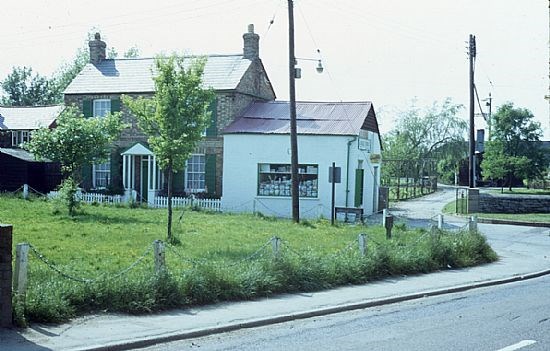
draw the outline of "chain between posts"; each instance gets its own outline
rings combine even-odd
[[[107,274],[103,274],[98,277],[94,279],[90,279],[80,278],[70,275],[60,270],[55,264],[51,262],[32,245],[29,243],[29,247],[36,257],[51,269],[65,278],[71,280],[78,282],[87,284],[96,282],[100,280],[100,279]],[[134,268],[150,253],[153,248],[153,245],[149,245],[143,254],[135,261],[128,267],[117,273],[112,276],[107,277],[110,279],[115,279],[127,273]]]

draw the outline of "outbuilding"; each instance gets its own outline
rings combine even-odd
[[[347,211],[354,215],[369,215],[379,210],[378,200],[381,160],[381,141],[375,112],[372,102],[296,102],[297,118],[300,203],[300,217],[305,218],[331,217],[332,185],[329,181],[329,169],[334,163],[340,174],[339,181],[335,185],[335,204],[343,213]],[[224,151],[222,208],[228,212],[258,212],[279,217],[291,217],[291,190],[289,102],[284,101],[255,102],[224,130]]]

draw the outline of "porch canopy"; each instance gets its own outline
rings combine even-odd
[[[156,162],[156,157],[153,152],[141,143],[137,143],[122,153],[123,161],[123,185],[125,190],[136,190],[136,169],[138,173],[141,168],[136,166],[136,159],[147,160],[147,174],[140,174],[140,178],[147,177],[147,189],[148,193],[152,193],[157,191],[161,188],[162,182],[162,176]]]

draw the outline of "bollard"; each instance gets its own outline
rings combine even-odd
[[[394,218],[393,215],[389,215],[385,217],[385,221],[386,237],[388,240],[391,239],[391,233],[393,226],[394,222]]]
[[[438,226],[437,224],[438,229],[443,229],[444,221],[444,219],[443,214],[438,214]]]
[[[477,217],[475,216],[471,216],[469,219],[469,232],[472,233],[478,230],[477,225]]]
[[[166,267],[165,262],[165,248],[164,243],[160,240],[155,240],[154,243],[154,247],[155,269],[155,274],[159,274],[165,271]]]
[[[280,255],[280,251],[281,239],[275,236],[271,239],[273,254],[275,258],[278,258]]]
[[[14,274],[13,278],[14,280],[13,284],[13,288],[19,295],[24,296],[26,293],[27,283],[28,261],[28,254],[30,247],[28,243],[21,243],[16,245],[16,258],[14,270]]]
[[[364,257],[366,256],[367,248],[367,235],[362,233],[358,235],[358,240],[359,252],[362,257]]]

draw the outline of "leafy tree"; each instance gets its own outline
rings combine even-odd
[[[384,142],[383,159],[388,160],[407,160],[409,164],[415,164],[414,170],[404,170],[399,162],[386,163],[383,171],[387,175],[400,176],[406,171],[416,173],[422,172],[422,161],[428,159],[438,159],[442,163],[440,167],[442,170],[454,167],[463,156],[465,151],[464,136],[467,126],[466,122],[457,116],[463,105],[453,104],[451,99],[447,98],[442,103],[434,102],[432,106],[425,109],[420,109],[414,105],[408,110],[401,113],[398,117],[395,128],[384,136]]]
[[[36,73],[34,75],[31,67],[14,67],[9,75],[0,83],[2,88],[6,95],[1,100],[1,104],[12,106],[26,106],[47,105],[57,102],[55,86],[49,79]]]
[[[124,127],[120,119],[120,113],[110,114],[102,118],[85,118],[75,106],[69,106],[61,113],[57,120],[57,127],[53,129],[41,128],[33,132],[31,140],[23,145],[24,148],[34,154],[37,159],[49,159],[60,163],[62,172],[66,178],[61,186],[66,190],[67,205],[70,216],[74,215],[77,204],[74,199],[81,176],[80,171],[83,166],[90,163],[105,161],[109,155],[109,146],[118,136]]]
[[[541,123],[534,121],[534,115],[527,109],[514,107],[513,103],[504,103],[493,116],[493,133],[491,141],[487,143],[485,155],[481,165],[484,179],[507,179],[508,187],[511,192],[514,177],[521,179],[535,179],[541,176],[546,167],[544,155],[538,144],[542,135]]]
[[[195,148],[198,141],[202,139],[202,133],[207,126],[210,119],[210,114],[207,109],[214,96],[213,90],[203,88],[202,81],[205,59],[187,59],[173,55],[169,57],[160,57],[155,60],[155,66],[158,74],[154,79],[156,92],[152,98],[139,97],[135,99],[128,96],[123,96],[123,102],[137,119],[140,127],[148,136],[148,141],[154,152],[158,163],[167,176],[168,196],[168,212],[167,239],[170,243],[175,241],[172,235],[172,208],[171,204],[173,183],[173,173],[183,169],[186,161]]]

